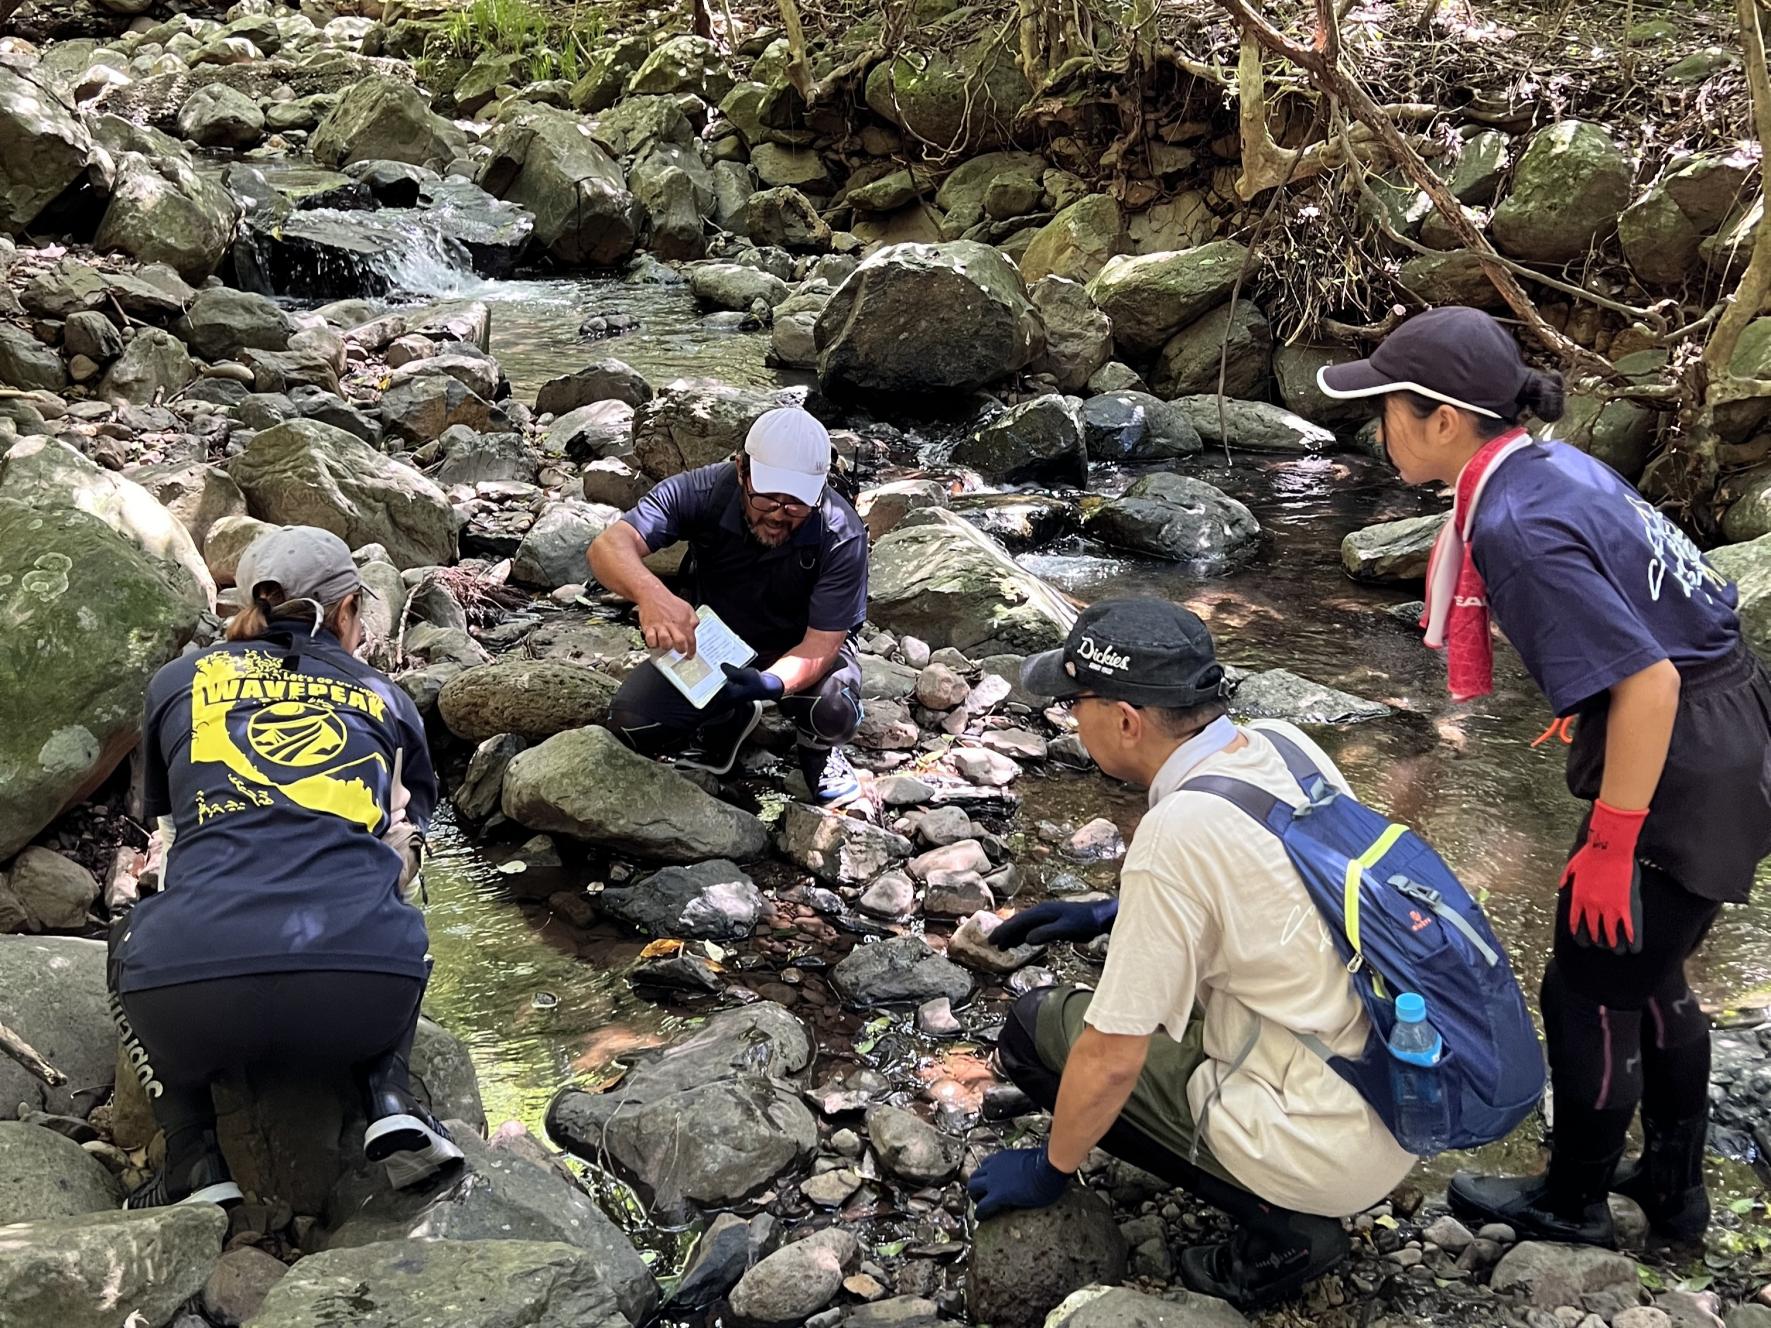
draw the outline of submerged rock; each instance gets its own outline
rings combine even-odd
[[[501,810],[512,820],[531,829],[563,834],[665,862],[693,862],[708,858],[748,859],[759,855],[767,845],[767,831],[755,816],[714,798],[670,768],[629,751],[606,728],[588,727],[560,733],[514,757],[506,771]]]
[[[622,921],[649,936],[688,939],[741,940],[750,936],[764,905],[763,896],[749,876],[734,863],[720,858],[684,866],[667,868],[628,886],[608,885],[598,897],[598,906],[604,914]]]
[[[1432,547],[1449,514],[1442,513],[1376,524],[1348,534],[1341,543],[1341,560],[1346,571],[1357,579],[1383,583],[1409,583],[1424,579]]]
[[[547,1132],[560,1145],[607,1168],[631,1183],[662,1213],[680,1214],[687,1204],[722,1206],[751,1196],[787,1169],[809,1160],[817,1145],[817,1123],[786,1079],[809,1065],[813,1046],[799,1022],[779,1006],[763,1002],[714,1015],[687,1040],[660,1051],[635,1054],[633,1067],[619,1085],[601,1094],[564,1089],[547,1109]]]
[[[815,336],[820,355],[820,379],[827,390],[928,393],[971,390],[1028,366],[1043,349],[1043,330],[1018,271],[999,251],[977,242],[961,241],[941,245],[903,244],[889,246],[870,256],[839,286],[817,321]],[[940,309],[943,317],[930,321],[928,311]]]
[[[1392,713],[1390,706],[1319,684],[1284,669],[1273,669],[1245,677],[1238,686],[1231,703],[1234,712],[1249,719],[1280,719],[1307,724],[1355,723],[1384,717]]]
[[[1041,1209],[1008,1211],[977,1224],[967,1267],[966,1306],[972,1318],[1003,1328],[1039,1328],[1046,1314],[1083,1286],[1118,1283],[1125,1276],[1128,1248],[1111,1209],[1098,1195],[1073,1184],[1055,1204]]]
[[[857,946],[832,971],[832,980],[839,993],[852,1004],[864,1008],[907,1003],[918,1004],[942,995],[955,1003],[963,1002],[972,992],[972,979],[960,968],[931,948],[920,936],[909,935]]]
[[[1109,501],[1093,513],[1086,524],[1089,533],[1115,547],[1175,561],[1215,561],[1244,548],[1258,538],[1261,527],[1247,507],[1206,482],[1174,473],[1156,473],[1138,480],[1122,497]]]

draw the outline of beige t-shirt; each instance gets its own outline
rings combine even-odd
[[[1292,1034],[1309,1032],[1338,1054],[1358,1054],[1370,1027],[1328,930],[1279,840],[1235,805],[1211,793],[1175,790],[1188,779],[1211,773],[1243,780],[1298,806],[1304,797],[1273,745],[1259,737],[1259,728],[1277,729],[1298,744],[1334,784],[1350,793],[1343,777],[1317,745],[1288,723],[1245,728],[1246,746],[1196,761],[1183,749],[1161,769],[1121,872],[1120,904],[1101,981],[1085,1020],[1104,1034],[1149,1035],[1162,1028],[1179,1041],[1197,1007],[1203,1014],[1205,1060],[1193,1074],[1187,1095],[1208,1147],[1232,1176],[1263,1199],[1293,1210],[1331,1216],[1353,1214],[1381,1200],[1406,1176],[1416,1159],[1400,1147],[1362,1096]],[[1239,1070],[1229,1069],[1258,1023],[1259,1038]]]

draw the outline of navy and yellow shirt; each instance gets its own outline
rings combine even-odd
[[[853,632],[867,618],[868,540],[866,527],[848,502],[828,487],[808,518],[781,547],[766,547],[749,532],[735,463],[727,460],[666,478],[622,518],[642,536],[653,553],[681,539],[689,542],[692,552],[686,597],[695,605],[709,605],[767,664],[800,644],[808,630]]]
[[[409,798],[405,816],[427,829],[438,795],[421,720],[408,696],[387,677],[352,657],[332,634],[296,630],[228,644],[172,661],[156,674],[149,687],[144,728],[147,814],[172,817],[176,833],[164,870],[164,890],[135,907],[121,953],[121,992],[203,980],[287,971],[350,970],[424,977],[427,940],[422,914],[399,895],[400,854],[377,837],[388,827],[396,757]]]

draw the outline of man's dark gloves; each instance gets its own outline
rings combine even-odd
[[[1002,949],[1010,949],[1023,944],[1041,945],[1064,940],[1087,942],[1110,931],[1117,913],[1118,899],[1092,901],[1046,901],[1020,911],[990,932],[990,945]]]
[[[758,701],[777,701],[784,695],[784,682],[778,675],[748,667],[741,668],[728,664],[721,664],[727,680],[726,693],[734,702],[741,704]]]
[[[1006,1209],[1042,1208],[1056,1202],[1064,1192],[1071,1177],[1050,1164],[1044,1147],[1003,1150],[986,1158],[976,1168],[967,1185],[968,1192],[975,1202],[977,1217],[982,1220]]]

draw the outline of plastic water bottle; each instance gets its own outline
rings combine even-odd
[[[1441,1036],[1427,1019],[1426,1001],[1420,994],[1409,992],[1398,995],[1395,1004],[1397,1019],[1388,1042],[1391,1059],[1391,1072],[1397,1141],[1404,1149],[1419,1156],[1431,1156],[1447,1148],[1449,1130],[1448,1107],[1438,1066],[1444,1048]]]

